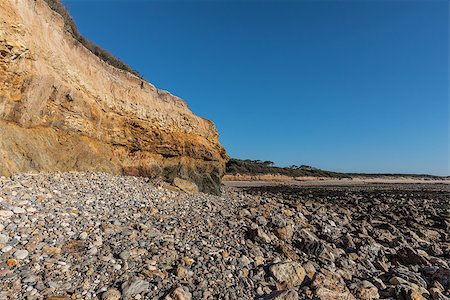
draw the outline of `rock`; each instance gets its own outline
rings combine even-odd
[[[80,240],[86,240],[88,236],[89,235],[85,232],[80,233],[80,237],[79,235]]]
[[[0,299],[20,299],[35,300],[58,294],[73,299],[103,299],[109,294],[117,298],[109,289],[116,288],[130,300],[177,298],[246,300],[255,299],[377,299],[377,293],[381,299],[433,299],[446,300],[449,274],[448,257],[450,247],[444,212],[450,186],[429,184],[411,185],[368,185],[312,187],[273,186],[243,189],[224,186],[220,197],[199,193],[191,194],[165,188],[143,178],[96,172],[50,173],[22,174],[0,179],[0,208],[33,207],[37,210],[32,214],[15,214],[9,219],[0,219],[1,249],[10,250],[0,252]],[[413,248],[413,255],[423,256],[430,264],[404,266],[396,252],[406,246]],[[319,257],[300,250],[303,241],[324,244],[324,250]],[[395,236],[392,245],[386,241],[380,244],[373,238],[374,229],[387,229]],[[294,224],[295,228],[293,238],[285,240],[275,237],[274,230]],[[422,233],[420,244],[407,228],[419,232],[424,228],[434,228],[430,240]],[[433,245],[438,245],[444,254],[438,258],[426,252]],[[14,252],[25,249],[30,254],[23,260],[15,259]],[[345,235],[351,236],[354,247],[345,247]],[[261,220],[257,221],[257,216],[271,216],[268,224]],[[186,285],[184,289],[173,292],[180,284]],[[301,229],[313,234],[310,239]],[[256,234],[250,239],[249,228]],[[87,233],[86,239],[81,239],[83,231]],[[36,5],[42,5],[44,1],[36,1]],[[430,220],[423,216],[434,216]],[[243,209],[249,213],[240,214]]]
[[[7,243],[9,240],[9,236],[8,236],[5,234],[0,234],[0,243]],[[6,250],[5,252],[7,252]]]
[[[325,246],[323,242],[313,233],[306,229],[301,229],[298,233],[299,238],[301,239],[296,242],[296,246],[304,252],[310,255],[317,256],[321,256],[322,254],[325,250]]]
[[[249,265],[250,265],[251,261],[250,260],[247,256],[243,255],[239,260],[240,260],[240,266],[245,267]]]
[[[198,186],[194,183],[190,181],[182,179],[178,177],[176,177],[173,182],[174,185],[183,191],[189,193],[196,193],[199,191]]]
[[[13,213],[17,214],[21,214],[26,213],[26,210],[20,207],[13,207],[12,209]]]
[[[436,272],[433,273],[432,278],[433,279],[439,282],[442,286],[447,287],[449,287],[450,285],[450,269],[449,267],[441,266],[437,268]]]
[[[425,289],[421,288],[416,285],[406,283],[408,284],[399,284],[395,286],[395,295],[398,299],[415,300],[425,300],[429,297],[429,292]]]
[[[19,262],[15,259],[8,259],[6,263],[8,266],[9,267],[11,268],[16,266],[18,263]]]
[[[316,273],[316,269],[314,265],[314,264],[309,261],[307,263],[303,265],[304,269],[305,269],[306,275],[310,281],[312,281]]]
[[[86,250],[86,245],[84,241],[80,240],[70,240],[64,244],[61,249],[57,249],[60,247],[50,247],[54,253],[58,253],[60,251],[64,253],[82,253]],[[93,242],[95,243],[99,240],[97,240]]]
[[[11,251],[13,248],[12,246],[8,245],[4,247],[0,250],[4,253]]]
[[[291,287],[300,285],[303,281],[306,275],[305,269],[297,262],[285,262],[281,263],[275,264],[269,267],[270,274],[276,281],[280,283],[284,283]]]
[[[70,298],[66,296],[49,296],[51,297],[47,297],[46,300],[70,300]]]
[[[382,280],[376,277],[374,277],[373,279],[372,277],[372,282],[379,290],[383,290],[386,289],[386,286]]]
[[[368,300],[376,300],[380,298],[379,293],[378,295],[378,290],[371,282],[364,280],[350,286],[350,288],[353,292],[353,294],[357,299]]]
[[[259,266],[264,264],[265,263],[265,259],[263,257],[259,256],[257,256],[256,258],[255,256],[254,262],[255,266]]]
[[[189,271],[185,268],[181,266],[179,266],[176,271],[176,273],[177,277],[181,278],[185,278],[189,277]]]
[[[405,265],[428,265],[430,264],[425,257],[421,255],[415,250],[408,246],[406,246],[401,248],[397,251],[397,255],[401,263]]]
[[[287,240],[291,240],[294,232],[293,230],[293,226],[290,224],[286,226],[281,228],[277,228],[275,229],[275,233],[280,239]]]
[[[351,251],[355,249],[355,244],[351,235],[347,233],[343,238],[344,245],[347,249],[347,251]]]
[[[433,300],[450,300],[450,298],[442,294],[442,291],[435,287],[431,288],[430,287],[429,291],[431,295]]]
[[[122,293],[123,297],[125,300],[129,299],[134,296],[143,292],[147,292],[150,286],[149,282],[141,279],[139,278],[135,278],[122,284]]]
[[[8,218],[14,215],[14,213],[12,211],[8,210],[0,210],[0,217],[4,218]]]
[[[104,294],[103,292],[102,299],[105,300],[119,300],[121,299],[121,295],[120,291],[114,288],[109,288]]]
[[[346,285],[342,277],[338,274],[326,269],[321,269],[320,273],[316,274],[311,286],[314,290],[314,299],[327,300],[355,300],[355,297],[351,294]]]
[[[167,295],[164,299],[167,300],[191,300],[192,298],[192,297],[191,293],[182,287],[177,287]]]
[[[56,247],[44,246],[42,249],[43,252],[47,254],[60,254],[62,250],[60,247]]]
[[[267,219],[263,216],[258,216],[255,220],[258,225],[262,226],[266,226],[268,223]]]
[[[22,260],[28,257],[29,253],[27,250],[17,250],[16,252],[15,250],[14,256],[16,259],[21,260]]]
[[[291,290],[287,291],[277,291],[273,292],[267,296],[262,299],[264,300],[296,300],[300,299],[298,293],[294,290]]]
[[[183,259],[184,263],[188,266],[190,266],[195,262],[194,259],[188,257],[184,257]]]
[[[272,224],[277,228],[282,228],[287,226],[288,224],[288,222],[285,217],[280,214],[274,215],[271,219]]]
[[[264,230],[259,227],[257,227],[249,230],[248,233],[249,238],[257,242],[264,243],[271,243],[272,239],[271,238],[268,234],[264,232]]]
[[[220,179],[225,169],[225,163],[228,158],[224,149],[219,143],[217,130],[213,123],[192,113],[184,101],[132,74],[109,65],[86,48],[65,29],[63,20],[45,2],[35,5],[35,1],[27,1],[20,5],[14,1],[2,1],[0,8],[0,23],[9,25],[2,27],[1,51],[0,96],[2,102],[0,114],[0,174],[5,176],[32,171],[98,171],[137,176],[160,176],[171,180],[175,177],[184,177],[197,184],[201,191],[220,194]],[[61,48],[54,45],[66,45]]]

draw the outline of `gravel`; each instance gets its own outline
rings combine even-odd
[[[150,182],[144,178],[115,176],[103,173],[70,173],[24,174],[0,179],[0,299],[242,299],[447,299],[450,295],[449,186],[436,184],[392,185],[370,185],[362,187],[262,187],[244,189],[224,187],[222,196],[182,192],[176,188]]]

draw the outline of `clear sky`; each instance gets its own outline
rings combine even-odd
[[[232,158],[271,160],[279,165],[304,164],[335,171],[421,173],[449,175],[449,4],[448,0],[400,1],[286,1],[94,1],[64,0],[83,35],[129,64],[153,84],[184,99],[193,112],[214,121],[220,133],[220,140]]]

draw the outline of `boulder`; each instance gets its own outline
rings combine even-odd
[[[174,185],[183,191],[187,193],[196,193],[199,191],[198,186],[194,183],[190,181],[182,179],[178,177],[176,177],[173,182]]]

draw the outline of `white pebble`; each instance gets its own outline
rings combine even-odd
[[[14,257],[17,259],[22,260],[26,258],[29,254],[30,253],[26,250],[18,250],[14,253]]]
[[[9,239],[9,238],[8,236],[4,234],[0,234],[0,243],[7,243]]]
[[[14,215],[14,213],[12,211],[8,210],[0,210],[0,217],[7,218],[8,218]]]
[[[8,245],[4,247],[0,250],[4,253],[11,251],[13,248],[12,246]]]
[[[15,214],[19,214],[26,213],[26,210],[20,207],[13,207],[12,209]]]

